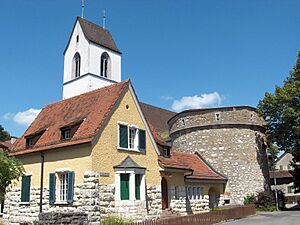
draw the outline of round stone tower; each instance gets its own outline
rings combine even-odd
[[[179,151],[190,152],[198,151],[203,157],[209,163],[219,172],[227,176],[228,180],[224,193],[225,203],[234,204],[243,204],[243,199],[247,194],[259,192],[269,188],[269,178],[266,148],[264,121],[258,115],[255,108],[247,106],[237,106],[235,107],[229,107],[202,109],[187,110],[177,114],[169,120],[170,134],[172,142],[172,148]]]

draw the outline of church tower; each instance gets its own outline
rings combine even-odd
[[[116,83],[121,81],[121,52],[117,47],[109,31],[100,26],[90,22],[82,18],[78,17],[77,18],[64,53],[64,68],[63,91],[63,99],[69,98],[80,94],[112,84]]]

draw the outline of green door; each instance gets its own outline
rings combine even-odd
[[[129,174],[121,174],[121,200],[129,200]]]

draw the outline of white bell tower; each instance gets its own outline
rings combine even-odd
[[[63,99],[69,98],[86,92],[119,82],[121,81],[121,52],[117,47],[109,31],[100,26],[79,17],[77,17],[71,35],[64,53],[64,69],[63,92]]]

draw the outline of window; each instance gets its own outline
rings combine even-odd
[[[74,189],[74,181],[75,175],[74,177],[74,172],[70,171],[63,171],[65,172],[50,173],[49,176],[49,202],[50,204],[59,203],[57,204],[64,203],[70,203],[73,201]]]
[[[141,181],[142,175],[140,174],[136,174],[135,177],[135,196],[136,200],[140,200],[141,198],[140,190],[141,188]]]
[[[33,139],[34,138],[27,138],[26,141],[26,147],[28,148],[32,148],[34,144]]]
[[[30,200],[30,190],[31,176],[29,175],[30,176],[26,175],[24,175],[22,176],[21,193],[21,202],[29,202]]]
[[[132,149],[137,149],[136,136],[137,129],[132,127],[129,127],[129,148]]]
[[[164,147],[163,150],[163,157],[168,158],[170,157],[170,148],[166,147]]]
[[[76,78],[80,76],[80,70],[81,62],[81,58],[79,54],[80,53],[76,53],[73,59],[73,77]]]
[[[110,74],[110,59],[109,55],[105,52],[101,55],[101,61],[100,76],[107,78],[109,78]]]
[[[174,191],[174,195],[176,200],[179,200],[179,187],[177,186],[175,186]]]
[[[71,139],[71,129],[64,129],[66,130],[62,130],[62,139],[66,140]]]
[[[78,44],[79,40],[79,35],[77,35],[76,37],[76,41]]]
[[[293,193],[293,186],[288,186],[288,193]]]
[[[283,166],[281,164],[279,167],[280,170],[283,170]]]
[[[144,130],[136,128],[135,126],[131,126],[120,124],[119,125],[119,143],[118,147],[121,148],[125,149],[134,150],[145,151],[146,149],[146,135]]]
[[[58,174],[59,182],[58,190],[59,190],[58,200],[61,201],[67,201],[68,182],[68,173],[60,173],[62,174]]]
[[[202,198],[203,192],[203,187],[191,186],[187,187],[186,186],[187,196],[190,200],[198,200]]]
[[[121,187],[120,189],[121,191],[121,200],[129,200],[129,174],[121,174],[121,183],[120,181],[121,185],[120,183]]]
[[[220,120],[220,113],[216,113],[215,116],[215,120],[218,121]]]
[[[187,195],[189,199],[192,199],[192,188],[190,187],[188,187],[188,195]]]

